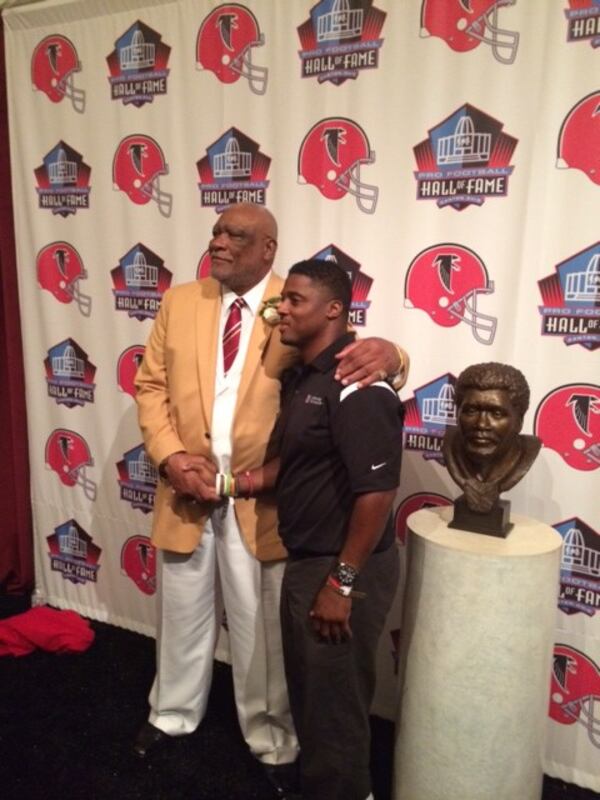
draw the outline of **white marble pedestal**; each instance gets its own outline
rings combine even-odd
[[[395,800],[539,800],[542,793],[542,753],[547,714],[562,538],[553,528],[526,517],[510,515],[515,527],[505,539],[447,528],[453,507],[420,510],[409,517],[409,559],[400,656],[400,702],[397,720],[394,774]]]

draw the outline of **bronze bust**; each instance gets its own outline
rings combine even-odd
[[[500,493],[515,486],[527,472],[538,454],[542,442],[537,437],[520,434],[524,416],[529,405],[529,387],[523,374],[512,366],[494,362],[471,365],[459,375],[455,389],[455,398],[457,410],[457,427],[447,429],[444,439],[443,452],[446,464],[452,478],[463,491],[463,496],[456,501],[456,512],[463,504],[472,513],[461,520],[467,529],[504,536],[508,529],[508,503],[499,500]]]

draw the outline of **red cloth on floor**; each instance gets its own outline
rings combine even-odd
[[[25,655],[37,648],[53,652],[81,652],[87,650],[93,642],[95,635],[88,621],[79,616],[76,612],[68,610],[57,610],[44,606],[39,606],[21,614],[0,621],[0,655]]]

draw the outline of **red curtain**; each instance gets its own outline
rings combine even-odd
[[[29,594],[33,584],[33,545],[28,456],[24,377],[20,325],[11,189],[3,23],[0,17],[0,184],[2,188],[0,192],[0,474],[2,478],[0,486],[0,597]]]

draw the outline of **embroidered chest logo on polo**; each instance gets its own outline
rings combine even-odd
[[[307,394],[304,401],[306,405],[307,404],[319,406],[323,406],[323,398],[313,395]]]

